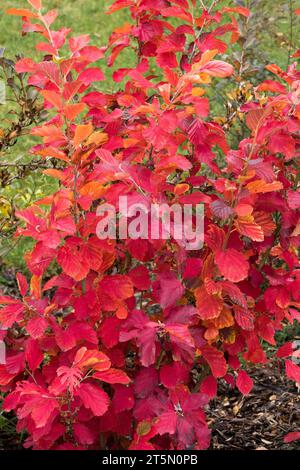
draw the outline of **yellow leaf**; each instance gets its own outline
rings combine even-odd
[[[218,49],[214,49],[212,50],[208,50],[203,53],[199,62],[193,65],[192,69],[195,70],[211,61],[218,53],[219,52]]]
[[[192,96],[199,97],[199,96],[203,96],[206,92],[206,90],[200,87],[194,87],[192,90]]]
[[[253,178],[254,177],[256,173],[255,174],[255,170],[249,170],[246,175],[242,175],[238,177],[238,182],[241,183],[242,183],[248,180]]]
[[[137,429],[137,433],[139,436],[143,436],[148,434],[149,433],[151,429],[151,423],[145,420],[139,423],[138,422]]]
[[[41,297],[41,284],[42,276],[33,275],[31,278],[30,285],[30,291],[32,296],[37,300],[39,300]]]

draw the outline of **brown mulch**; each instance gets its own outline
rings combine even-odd
[[[261,368],[254,368],[249,372],[255,384],[254,388],[249,395],[243,397],[237,390],[233,390],[226,384],[220,385],[218,396],[211,404],[207,414],[209,424],[212,430],[212,436],[211,449],[234,450],[300,450],[300,440],[290,443],[284,443],[283,438],[290,431],[300,431],[300,388],[285,378],[284,371],[279,368],[279,363]]]

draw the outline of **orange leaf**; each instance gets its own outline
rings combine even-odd
[[[73,142],[74,146],[78,146],[79,145],[89,137],[93,131],[93,127],[91,123],[84,125],[78,125],[76,128],[74,137]]]
[[[232,314],[230,310],[224,307],[219,317],[213,320],[212,322],[215,327],[219,329],[228,328],[233,325],[235,324],[234,319]]]
[[[204,338],[208,341],[215,341],[219,334],[219,330],[216,328],[211,327],[207,329],[204,334]]]
[[[248,17],[249,17],[250,13],[250,10],[248,8],[244,7],[225,7],[221,10],[223,10],[223,12],[230,12],[237,13],[243,16]]]
[[[43,171],[43,175],[44,174],[51,177],[61,180],[63,180],[64,175],[62,171],[55,169],[47,169]]]
[[[249,215],[248,216],[240,217],[235,221],[235,225],[237,229],[240,234],[246,236],[252,240],[255,241],[263,241],[264,239],[264,233],[262,229],[259,225],[255,223],[253,216]]]
[[[64,152],[54,147],[47,147],[37,151],[38,155],[46,157],[53,157],[55,158],[69,163],[69,159],[68,158]]]
[[[31,10],[24,9],[20,9],[13,8],[6,10],[6,13],[10,15],[19,16],[23,16],[29,18],[38,18],[38,16],[37,14],[30,11]]]
[[[77,103],[73,104],[70,104],[66,106],[65,105],[64,111],[66,118],[71,121],[75,119],[86,107],[85,103]]]
[[[104,371],[109,369],[111,365],[110,359],[103,353],[97,350],[88,350],[84,346],[77,351],[74,361],[74,365],[80,369],[87,368],[92,368],[98,371]]]
[[[283,188],[282,182],[278,181],[273,181],[272,183],[268,183],[263,180],[257,180],[247,184],[246,187],[250,193],[255,193],[253,194],[262,193],[266,193],[270,192],[277,191]]]
[[[251,215],[253,211],[253,207],[251,205],[242,203],[240,203],[236,206],[235,210],[236,214],[241,217],[249,215]]]
[[[42,276],[33,275],[31,278],[30,285],[30,291],[32,296],[37,300],[39,300],[41,297],[41,284]]]
[[[128,315],[128,312],[126,306],[122,304],[116,311],[116,315],[118,319],[126,319]]]
[[[204,286],[199,287],[195,290],[196,306],[198,310],[200,318],[204,320],[212,319],[218,317],[221,312],[223,305],[222,299],[217,296],[208,294]]]
[[[197,97],[203,96],[206,92],[206,90],[200,87],[194,87],[192,90],[192,96]]]
[[[183,194],[189,190],[190,188],[190,186],[188,184],[184,183],[180,184],[177,184],[174,189],[174,193],[175,195],[179,195]]]
[[[80,188],[79,192],[81,196],[87,196],[91,198],[93,200],[99,199],[104,193],[106,189],[100,184],[96,181],[92,181],[85,184],[85,185]]]
[[[95,133],[91,134],[86,143],[87,143],[87,145],[93,144],[100,145],[106,143],[108,140],[108,136],[106,133],[102,132],[93,132]]]
[[[49,90],[43,90],[40,92],[46,101],[47,101],[55,107],[59,109],[62,109],[62,100],[60,96],[60,95],[53,91]]]
[[[200,66],[202,66],[211,61],[218,53],[218,49],[214,49],[212,50],[208,50],[203,53],[201,57],[200,62],[197,63],[192,66],[192,70],[194,70],[198,68]]]

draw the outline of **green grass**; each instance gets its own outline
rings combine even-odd
[[[105,15],[104,12],[110,2],[106,0],[68,0],[64,1],[58,0],[44,0],[44,9],[58,9],[59,15],[56,24],[59,28],[63,26],[72,28],[78,34],[91,34],[92,39],[100,45],[104,45],[108,35],[119,22],[115,15]],[[20,17],[7,16],[4,10],[14,7],[27,7],[28,4],[26,0],[2,0],[1,5],[4,11],[1,13],[0,22],[0,43],[6,47],[8,54],[22,53],[27,54],[31,54],[37,39],[32,33],[24,37],[20,37],[20,30],[21,22]]]
[[[121,10],[118,14],[108,15],[104,13],[113,1],[107,0],[43,0],[44,11],[51,9],[57,9],[59,14],[57,19],[54,25],[56,30],[62,27],[71,28],[75,35],[90,34],[92,44],[100,47],[107,44],[107,40],[111,32],[118,26],[122,25],[126,20],[129,21],[130,16],[127,10]],[[5,47],[7,57],[13,57],[17,54],[21,54],[32,57],[41,57],[40,53],[35,52],[35,44],[39,41],[35,34],[29,34],[22,37],[20,33],[21,27],[21,21],[20,17],[8,16],[5,12],[8,8],[17,7],[28,7],[27,0],[1,0],[2,12],[0,9],[0,47]],[[102,61],[102,67],[104,71],[110,75],[110,71]],[[119,64],[121,66],[123,58]]]

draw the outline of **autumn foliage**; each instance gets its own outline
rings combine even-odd
[[[6,394],[2,409],[16,412],[19,431],[24,429],[29,434],[24,446],[36,449],[206,449],[210,442],[210,431],[205,420],[205,407],[216,394],[219,378],[247,395],[254,384],[247,372],[247,363],[264,363],[268,360],[263,344],[276,345],[274,335],[285,323],[300,319],[300,275],[298,254],[300,241],[299,144],[300,118],[300,73],[294,63],[285,72],[275,65],[267,66],[275,77],[258,85],[252,98],[238,110],[248,129],[248,135],[232,148],[224,127],[210,112],[211,87],[215,80],[240,79],[234,66],[218,57],[239,39],[236,17],[248,17],[249,11],[243,7],[218,8],[215,1],[209,11],[201,9],[196,17],[196,0],[118,0],[108,9],[109,14],[124,8],[131,10],[132,22],[113,31],[107,49],[90,45],[89,35],[70,36],[70,29],[53,30],[56,11],[43,12],[40,0],[28,0],[33,9],[11,9],[8,13],[22,17],[24,33],[36,32],[41,38],[36,47],[43,57],[40,63],[25,57],[16,63],[16,72],[29,74],[29,83],[38,90],[51,119],[31,131],[38,143],[31,150],[32,155],[61,160],[61,169],[45,169],[46,174],[60,181],[58,192],[17,213],[23,224],[16,235],[30,237],[36,242],[33,250],[25,255],[31,281],[18,273],[19,298],[1,297],[0,317],[8,353],[6,365],[0,366],[1,391]],[[202,250],[190,251],[174,240],[101,240],[96,236],[97,206],[105,201],[117,206],[120,194],[148,204],[158,202],[205,203],[205,242]],[[113,74],[117,92],[102,92],[98,82],[106,80],[98,62],[106,58],[111,67],[125,48],[134,48],[136,55],[135,67],[116,69]],[[286,366],[288,377],[300,382],[300,368],[292,358],[296,354],[291,343],[279,349],[278,357],[287,357]],[[57,275],[49,276],[49,266],[57,268]]]

